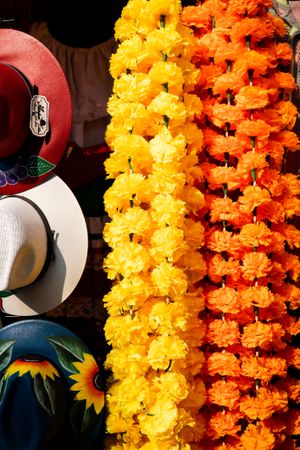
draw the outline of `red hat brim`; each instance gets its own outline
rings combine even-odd
[[[71,127],[72,115],[71,98],[66,78],[60,64],[48,48],[39,41],[28,34],[17,30],[9,29],[0,29],[0,62],[15,67],[25,75],[31,84],[37,88],[38,94],[46,97],[49,103],[49,131],[45,138],[29,139],[25,143],[19,153],[10,164],[0,164],[0,194],[13,194],[22,192],[39,184],[51,173],[65,152]]]

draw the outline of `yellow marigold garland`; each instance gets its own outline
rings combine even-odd
[[[185,8],[182,17],[185,24],[193,27],[198,41],[192,60],[201,70],[201,76],[196,90],[203,103],[203,116],[197,121],[204,134],[204,144],[207,157],[200,166],[205,176],[207,226],[205,234],[206,256],[209,277],[205,289],[207,311],[204,317],[208,326],[206,337],[206,363],[202,371],[207,387],[207,400],[204,408],[207,424],[207,430],[204,439],[198,441],[200,449],[289,450],[297,448],[294,438],[299,432],[299,410],[295,407],[299,399],[299,381],[293,377],[293,369],[299,368],[299,350],[292,345],[293,336],[299,333],[299,325],[292,313],[299,305],[299,289],[295,283],[299,278],[300,260],[293,251],[300,246],[299,232],[289,220],[295,215],[299,215],[299,201],[300,183],[294,174],[284,172],[286,152],[299,149],[298,137],[292,130],[298,111],[289,98],[295,86],[292,75],[280,71],[280,66],[289,64],[292,55],[289,46],[276,39],[286,33],[284,23],[267,12],[272,3],[268,0],[205,0],[197,5]]]
[[[200,439],[204,432],[204,420],[199,410],[205,401],[205,388],[199,373],[204,361],[204,355],[199,349],[205,335],[205,325],[198,317],[204,306],[203,294],[197,283],[206,275],[206,264],[199,250],[204,242],[204,227],[195,219],[204,205],[204,197],[197,186],[203,175],[197,163],[203,140],[203,134],[193,122],[194,117],[202,114],[202,103],[196,94],[190,93],[200,74],[190,61],[193,45],[192,32],[180,23],[181,4],[179,0],[130,0],[116,24],[115,35],[120,42],[117,52],[112,56],[110,68],[114,81],[113,93],[107,106],[112,118],[105,137],[113,151],[105,164],[107,176],[115,181],[104,195],[105,208],[111,219],[104,229],[104,237],[111,250],[104,262],[104,268],[114,284],[104,300],[109,315],[105,328],[106,339],[112,347],[106,361],[106,368],[112,371],[112,382],[107,394],[107,431],[114,440],[108,444],[110,449],[177,450],[190,450],[189,442]]]

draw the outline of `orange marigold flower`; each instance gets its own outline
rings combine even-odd
[[[259,120],[257,119],[263,120],[267,123],[268,123],[271,128],[271,132],[276,133],[277,133],[284,129],[280,115],[280,113],[277,109],[273,108],[265,108],[262,110],[255,110],[253,113],[253,119],[255,120]]]
[[[238,0],[229,0],[228,7],[229,12],[231,11],[237,14],[248,16],[256,14],[262,9],[265,8],[270,8],[272,5],[272,0],[243,0],[245,1],[241,2]]]
[[[251,174],[249,173],[253,170],[259,169],[263,169],[268,166],[268,164],[266,160],[266,155],[262,153],[259,153],[250,151],[246,153],[245,153],[240,157],[237,168],[238,173],[242,175]]]
[[[238,200],[241,205],[241,211],[253,212],[254,209],[263,204],[269,202],[271,198],[270,194],[267,189],[264,189],[258,186],[249,186],[244,189],[243,194]]]
[[[300,410],[298,409],[294,409],[290,408],[286,413],[281,415],[281,419],[285,422],[288,436],[289,435],[299,435],[300,433]],[[295,449],[296,450],[298,450],[299,447]]]
[[[273,141],[275,141],[281,143],[284,147],[285,148],[290,151],[294,151],[299,150],[300,146],[299,138],[295,132],[286,130],[284,130],[279,133],[273,136]]]
[[[279,262],[283,268],[284,271],[289,274],[291,278],[295,281],[297,281],[299,277],[300,271],[300,261],[299,257],[295,254],[288,253],[288,252],[283,251],[279,254],[274,255],[273,260]]]
[[[213,105],[210,118],[214,125],[218,127],[223,128],[226,123],[230,123],[230,128],[235,129],[238,123],[245,118],[245,112],[240,108],[234,105],[226,104],[222,104],[216,103],[218,104]]]
[[[284,297],[286,302],[290,305],[291,309],[297,309],[300,305],[300,290],[296,285],[289,283],[283,283],[281,284],[276,286],[275,288],[275,292],[279,294],[283,297]]]
[[[239,58],[235,62],[233,66],[233,72],[237,74],[239,77],[243,77],[247,76],[248,80],[248,71],[250,70],[254,72],[254,76],[265,74],[268,67],[268,60],[267,56],[255,50],[244,50],[244,53],[240,54]]]
[[[285,377],[287,373],[287,364],[285,359],[277,357],[267,356],[242,356],[241,359],[242,364],[241,367],[241,371],[242,375],[256,379],[266,382],[270,382],[273,376]]]
[[[270,134],[271,130],[271,128],[265,121],[260,119],[254,120],[245,119],[245,120],[240,123],[237,128],[236,133],[237,136],[245,135],[249,137],[255,137],[263,140],[268,138]]]
[[[230,276],[234,282],[239,280],[241,271],[240,266],[240,261],[230,256],[226,261],[220,254],[216,254],[208,260],[208,274],[210,278],[213,282],[221,282],[223,276]]]
[[[270,350],[274,348],[282,348],[285,344],[281,341],[285,334],[285,331],[281,324],[277,323],[265,323],[258,321],[257,322],[244,326],[242,337],[241,335],[241,341],[243,346],[253,348],[259,347],[266,350]]]
[[[287,410],[288,402],[288,398],[287,393],[275,388],[271,389],[262,387],[258,389],[255,397],[251,397],[250,395],[247,395],[241,399],[240,404],[240,411],[244,413],[248,417],[253,420],[259,419],[264,420],[269,418],[275,413],[279,412],[283,412]]]
[[[210,310],[227,313],[232,313],[234,314],[239,312],[241,308],[241,304],[238,292],[234,288],[226,287],[221,288],[212,290],[207,294],[206,305]]]
[[[288,394],[289,399],[296,403],[300,403],[300,380],[295,378],[288,377],[284,377],[276,383],[276,387],[287,392]]]
[[[238,424],[238,420],[242,417],[241,413],[237,411],[225,411],[225,413],[219,411],[211,416],[208,422],[208,426],[207,433],[208,436],[213,439],[217,439],[223,436],[230,435],[234,436],[241,430],[241,426]]]
[[[277,18],[271,16],[271,13],[263,17],[247,18],[243,19],[233,25],[230,35],[232,41],[235,42],[245,41],[246,37],[251,37],[251,43],[257,42],[262,40],[265,38],[269,38],[273,37],[277,33],[284,36],[286,32],[284,23],[283,23],[282,19],[273,20]]]
[[[207,33],[200,37],[198,41],[198,45],[203,45],[206,49],[207,55],[209,58],[214,57],[214,55],[217,49],[224,46],[226,43],[226,36],[221,33]]]
[[[239,235],[239,239],[242,245],[248,247],[269,246],[272,241],[272,232],[264,222],[258,222],[254,223],[250,223],[243,226],[241,230]]]
[[[217,198],[212,202],[210,210],[211,222],[214,223],[218,221],[223,221],[223,220],[231,222],[238,216],[239,216],[239,210],[236,202],[234,202],[229,198]]]
[[[299,248],[300,246],[300,230],[295,227],[294,225],[283,223],[277,223],[275,222],[272,226],[272,230],[278,232],[284,236],[290,248],[290,249]]]
[[[217,49],[215,55],[214,60],[215,64],[222,65],[224,68],[228,68],[227,67],[228,62],[233,62],[239,59],[241,55],[245,50],[245,48],[243,44],[239,42],[226,42],[223,46]]]
[[[223,350],[222,352],[215,352],[209,356],[207,362],[207,366],[208,374],[213,376],[217,374],[223,376],[227,376],[238,377],[241,371],[240,368],[240,362],[238,358],[234,354],[227,352]]]
[[[251,450],[273,450],[275,443],[275,438],[274,434],[270,431],[263,424],[259,423],[256,425],[250,423],[243,433],[241,437],[241,441],[244,449]]]
[[[238,386],[235,382],[231,381],[224,381],[220,380],[213,383],[211,387],[207,391],[207,400],[212,403],[229,408],[231,410],[237,407],[240,396],[240,392]]]
[[[241,299],[243,306],[248,307],[252,305],[261,308],[266,308],[272,304],[276,300],[274,295],[267,286],[251,286],[239,291]]]
[[[264,204],[258,207],[256,213],[257,211],[257,220],[260,221],[268,220],[274,224],[282,223],[285,219],[285,212],[283,207],[280,202],[275,201],[271,201],[269,202]]]
[[[300,194],[300,180],[297,176],[296,174],[290,173],[285,173],[287,174],[282,174],[282,179],[286,184],[287,187],[288,185],[288,189],[291,194],[296,196]]]
[[[242,150],[238,140],[236,136],[230,136],[232,135],[227,136],[216,134],[214,140],[209,143],[206,148],[209,153],[217,159],[224,162],[224,154],[228,153],[230,156],[234,156],[238,157],[242,154]]]
[[[219,95],[223,99],[227,97],[228,92],[235,94],[245,85],[245,83],[241,77],[233,72],[228,72],[226,73],[221,75],[216,79],[214,84],[213,87],[213,94],[215,95]]]
[[[237,107],[243,110],[250,110],[255,109],[264,108],[268,105],[269,101],[268,90],[265,89],[258,86],[245,86],[240,89],[239,93],[235,95],[235,103]]]
[[[282,89],[286,89],[288,91],[292,91],[295,89],[296,85],[295,79],[291,73],[276,71],[272,77],[276,83],[274,87]]]
[[[239,325],[237,321],[231,320],[224,320],[216,319],[211,322],[208,327],[206,338],[209,343],[214,344],[221,348],[233,345],[239,342],[240,336]]]
[[[242,177],[233,166],[218,166],[213,168],[208,174],[207,179],[208,183],[211,190],[214,190],[219,188],[226,184],[229,190],[233,190],[238,188],[243,185],[245,186],[248,181],[247,177]]]
[[[261,252],[251,252],[244,255],[242,270],[244,279],[252,281],[257,278],[266,277],[270,273],[272,266],[271,262],[265,253]]]
[[[211,22],[211,17],[205,9],[199,5],[197,6],[188,6],[182,9],[181,18],[183,24],[187,26],[192,27],[201,28],[205,30],[206,32],[211,30],[212,20]]]
[[[298,113],[297,107],[290,101],[285,101],[283,100],[274,105],[275,110],[279,113],[279,114],[281,122],[281,128],[283,131],[286,127],[286,129],[290,130],[294,127]]]
[[[299,216],[300,216],[300,198],[292,197],[285,197],[281,199],[282,203],[282,204],[285,210],[285,215],[287,219],[292,218],[294,215]]]
[[[291,46],[286,42],[282,42],[278,43],[272,43],[269,45],[267,50],[269,55],[273,54],[276,61],[276,65],[281,64],[285,65],[289,64],[292,58],[293,54],[293,50]]]
[[[234,247],[238,250],[238,245],[234,242],[236,241],[235,237],[232,232],[230,232],[226,230],[221,231],[217,229],[211,229],[206,235],[206,246],[210,249],[214,251],[219,252],[228,251]]]

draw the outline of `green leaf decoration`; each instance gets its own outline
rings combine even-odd
[[[15,342],[14,340],[9,340],[3,341],[5,340],[0,340],[0,371],[4,369],[7,366],[11,359],[12,352],[13,346]]]
[[[2,379],[0,381],[0,406],[4,398],[6,390],[7,384],[7,378],[6,380],[3,376]]]
[[[52,170],[55,166],[55,165],[44,159],[38,156],[34,155],[33,154],[30,158],[28,165],[28,176],[33,177],[38,177]]]
[[[64,368],[65,369],[70,372],[75,373],[77,372],[73,364],[74,358],[82,362],[84,361],[83,354],[85,350],[80,342],[75,338],[71,336],[54,336],[47,338],[48,340],[54,348],[57,354],[59,361]]]
[[[53,416],[55,412],[55,390],[54,386],[55,382],[50,379],[45,379],[38,373],[34,378],[34,390],[38,401],[44,410],[51,416]],[[53,386],[49,387],[52,381]]]
[[[97,415],[95,411],[93,404],[87,409],[85,409],[85,401],[76,401],[70,412],[70,421],[73,429],[77,435],[81,435],[85,434],[99,423],[101,414]]]

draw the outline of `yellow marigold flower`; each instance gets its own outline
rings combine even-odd
[[[55,377],[59,377],[59,374],[56,368],[49,362],[45,360],[39,360],[38,357],[35,361],[33,358],[16,359],[9,365],[5,371],[4,375],[4,379],[8,378],[14,374],[18,374],[19,378],[27,373],[31,373],[30,374],[33,379],[36,375],[41,375],[44,380],[48,377],[54,381]]]
[[[95,410],[96,414],[100,414],[104,406],[104,393],[99,388],[97,382],[97,378],[99,375],[99,369],[95,360],[91,354],[84,353],[83,358],[85,359],[81,362],[72,362],[78,372],[78,373],[68,376],[72,379],[76,381],[70,388],[73,391],[77,391],[76,400],[84,400],[86,403],[86,409],[93,405]]]
[[[138,121],[147,120],[148,122],[151,118],[150,112],[146,109],[144,105],[138,102],[130,102],[120,101],[114,93],[110,98],[108,102],[107,107],[109,114],[113,116],[114,123],[122,123],[122,126],[126,128],[128,131],[132,132],[135,126]],[[117,132],[116,136],[119,134]]]
[[[168,303],[165,301],[160,301],[152,306],[148,316],[150,328],[160,334],[173,334],[178,332],[178,330],[184,330],[187,328],[187,324],[189,317],[188,310],[183,303],[179,306],[177,302],[172,303]]]
[[[107,356],[105,363],[105,368],[113,371],[115,379],[124,379],[125,377],[140,376],[145,376],[150,366],[150,364],[147,358],[147,349],[144,343],[140,345],[130,344],[127,345],[120,348],[113,348]]]
[[[158,395],[165,398],[176,402],[184,400],[187,396],[189,391],[189,386],[185,377],[182,373],[167,372],[160,375],[156,377],[152,380],[152,384],[151,389],[158,390]]]
[[[155,162],[164,163],[170,163],[178,161],[185,156],[186,152],[184,135],[180,134],[175,137],[173,137],[170,131],[165,127],[150,141],[150,151],[152,155]]]
[[[125,242],[119,244],[104,260],[103,266],[107,273],[109,279],[115,279],[118,274],[120,274],[124,277],[128,277],[132,275],[143,271],[147,271],[150,263],[148,250],[141,245],[137,243],[133,242]]]
[[[207,267],[205,261],[203,257],[199,252],[195,251],[189,251],[181,256],[181,258],[177,261],[177,265],[183,269],[184,269],[189,281],[192,283],[199,281],[207,274]]]
[[[193,64],[184,58],[180,59],[179,57],[177,61],[178,64],[181,68],[184,78],[184,84],[185,92],[191,92],[194,88],[201,76],[201,70],[195,68],[194,64]]]
[[[187,120],[192,120],[196,116],[200,117],[202,113],[202,109],[203,109],[201,100],[200,99],[197,95],[185,93],[184,96],[184,102],[186,110],[186,114]]]
[[[198,189],[192,186],[185,186],[185,187],[181,195],[181,199],[185,201],[188,209],[195,214],[198,215],[198,213],[204,206],[205,202],[204,198],[204,194]]]
[[[184,235],[182,230],[173,226],[166,226],[166,227],[158,229],[154,232],[150,240],[151,247],[149,251],[155,262],[158,263],[166,260],[166,259],[170,262],[176,262],[182,255],[187,249],[187,245],[184,240]]]
[[[129,241],[131,233],[138,237],[145,236],[153,226],[149,212],[138,207],[129,208],[124,214],[119,213],[113,214],[111,218],[111,222],[106,223],[103,232],[103,236],[106,242],[112,247],[113,247],[123,242]]]
[[[160,163],[154,163],[152,167],[152,174],[150,174],[148,178],[149,186],[149,190],[156,193],[160,193],[177,195],[183,188],[186,181],[186,178],[184,173],[180,171],[180,164],[168,163],[170,164]]]
[[[145,302],[149,296],[154,294],[154,290],[151,282],[150,275],[146,274],[140,274],[138,275],[134,275],[130,277],[124,278],[116,284],[112,286],[110,292],[105,295],[103,299],[106,307],[111,315],[118,315],[124,311],[139,309]]]
[[[148,34],[144,43],[144,50],[155,55],[157,53],[161,55],[163,53],[170,57],[176,57],[181,53],[182,49],[182,39],[179,33],[175,29],[167,28],[154,29],[150,34]],[[156,58],[156,62],[162,58]]]
[[[144,407],[143,403],[148,395],[148,391],[149,389],[147,381],[144,377],[139,377],[133,376],[131,377],[127,377],[122,380],[115,383],[109,388],[107,395],[107,400],[108,406],[112,406],[114,410],[115,409],[119,409],[122,414],[124,418],[129,418],[133,415],[137,414],[143,411]]]
[[[185,239],[188,244],[190,250],[196,250],[203,246],[204,244],[204,228],[202,224],[191,219],[185,219],[183,223],[183,227],[184,235]]]
[[[115,80],[113,87],[113,92],[122,100],[126,102],[139,102],[146,105],[158,94],[159,90],[155,93],[152,85],[151,78],[147,74],[139,73],[130,73],[132,74],[123,73],[120,77]]]
[[[159,61],[154,63],[148,74],[150,80],[151,80],[155,83],[160,86],[160,91],[163,84],[168,84],[168,92],[180,96],[182,92],[184,80],[181,68],[174,62],[170,61]]]
[[[176,198],[169,194],[160,194],[155,196],[151,204],[151,218],[156,222],[163,225],[171,225],[175,226],[182,222],[182,218],[186,212],[185,204],[181,199]]]
[[[198,126],[194,123],[188,122],[181,127],[173,130],[174,134],[182,134],[185,138],[185,140],[188,145],[188,151],[195,149],[198,151],[200,151],[203,145],[203,134],[202,130],[198,128]]]
[[[120,174],[115,180],[112,186],[105,192],[104,197],[104,202],[107,213],[111,216],[118,211],[122,211],[128,209],[130,206],[130,202],[131,200],[135,202],[146,200],[147,182],[142,174]]]
[[[201,408],[204,404],[206,399],[206,391],[204,383],[201,378],[197,378],[191,383],[190,383],[188,396],[182,401],[181,405],[183,408],[190,409],[197,409]]]
[[[156,288],[159,295],[172,297],[184,294],[186,292],[188,284],[186,275],[183,270],[178,268],[167,262],[163,262],[158,266],[154,268],[151,274],[151,279],[153,284]]]
[[[164,438],[171,437],[173,433],[173,429],[177,423],[178,415],[178,411],[175,402],[165,399],[159,399],[144,413],[138,414],[138,419],[142,433],[150,437],[155,437],[164,436]]]
[[[130,343],[135,344],[142,344],[147,341],[148,337],[147,333],[149,332],[147,325],[146,320],[142,321],[137,316],[133,317],[129,314],[123,316],[121,315],[117,317],[108,317],[104,328],[105,332],[106,340],[114,347],[121,347]]]
[[[143,41],[137,34],[130,39],[127,39],[121,43],[119,45],[116,53],[113,53],[110,60],[110,72],[113,78],[118,78],[121,74],[126,72],[126,70],[135,70],[137,66],[138,62],[139,55],[143,48]]]
[[[182,359],[186,357],[187,351],[187,344],[180,338],[176,335],[171,336],[165,335],[161,335],[152,341],[149,347],[148,354],[148,359],[151,365],[155,369],[166,370],[169,365],[173,360]]]
[[[131,417],[124,418],[122,414],[119,410],[115,412],[114,408],[111,408],[109,414],[106,418],[106,428],[108,432],[112,434],[117,433],[126,433],[129,428],[133,425],[133,418]],[[112,449],[116,450],[116,449],[120,450],[124,448],[122,443],[121,446],[117,445],[109,448]]]
[[[196,346],[195,348],[190,348],[185,359],[181,360],[174,361],[174,363],[172,366],[172,370],[174,371],[183,373],[188,380],[191,376],[193,377],[200,373],[200,371],[204,365],[205,359],[203,352],[199,350]]]
[[[186,112],[184,104],[178,96],[162,91],[159,95],[154,98],[147,107],[148,111],[164,116],[174,120],[175,126],[179,126],[179,125],[184,123],[186,116]]]

